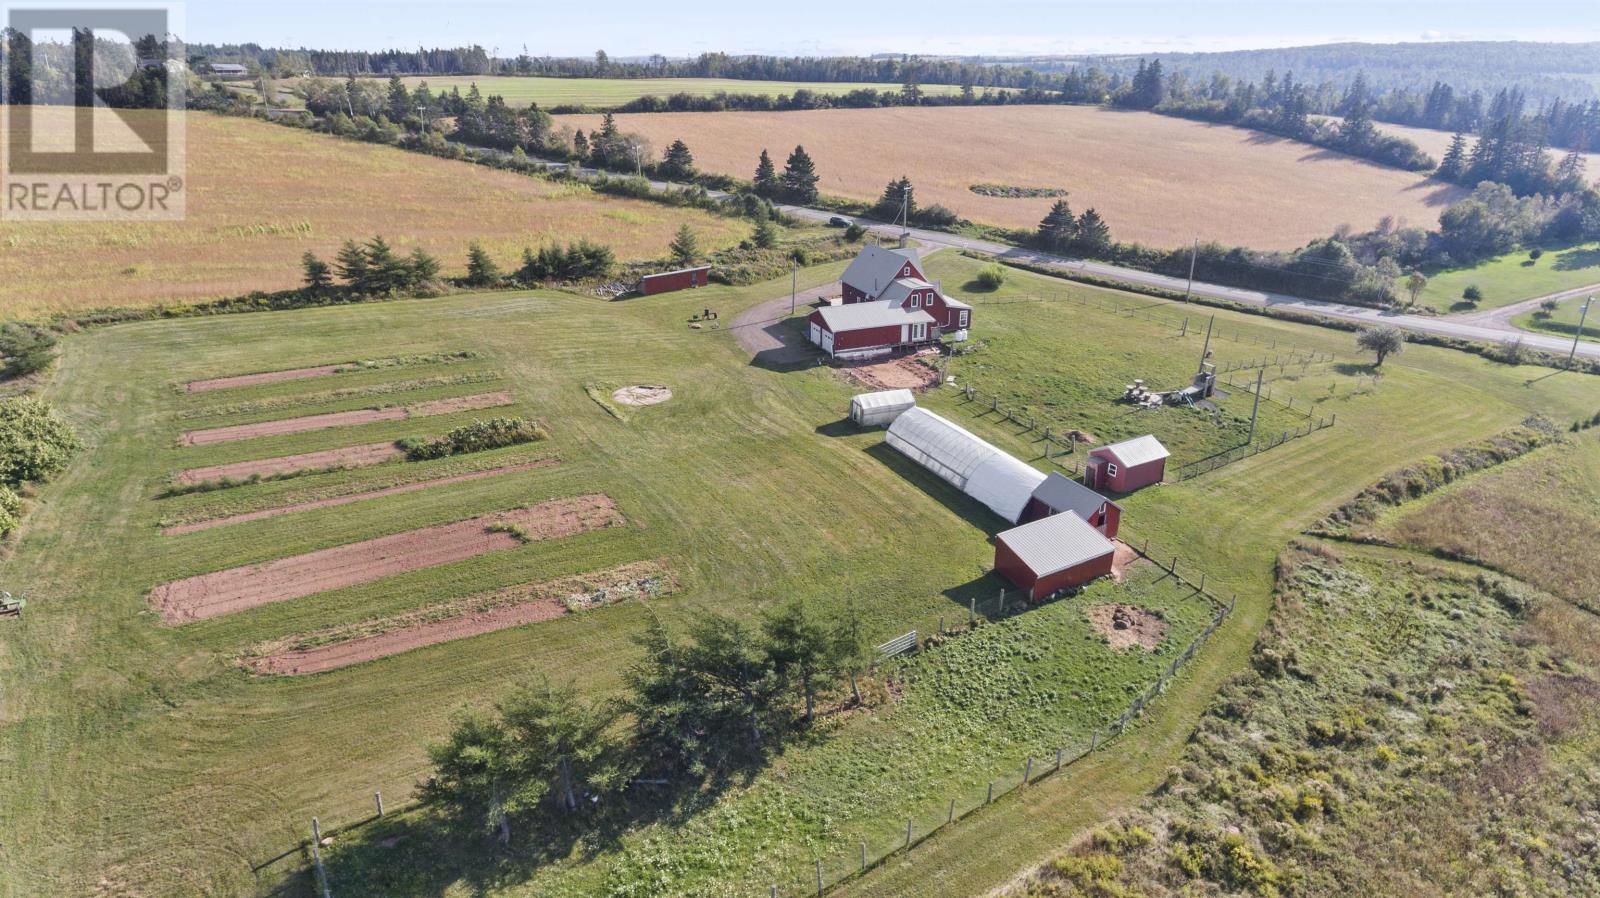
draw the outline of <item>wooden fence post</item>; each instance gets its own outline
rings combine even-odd
[[[956,802],[954,798],[952,798],[949,803],[947,817],[947,825],[953,823],[955,806]]]
[[[381,818],[384,816],[384,806],[381,791],[375,791],[374,796],[377,816]]]
[[[867,843],[863,840],[860,844],[860,862],[861,870],[864,871],[867,869],[868,861],[868,854]]]
[[[1024,774],[1022,782],[1023,786],[1029,783],[1031,776],[1031,771],[1033,764],[1033,759],[1030,755],[1026,760]]]
[[[913,818],[909,817],[908,816],[906,834],[906,844],[905,846],[908,851],[911,846],[913,834]]]
[[[992,803],[994,792],[994,782],[990,781],[988,784],[988,791],[986,800],[986,804]]]
[[[1055,770],[1059,771],[1062,765],[1063,748],[1059,747],[1056,750]]]
[[[331,898],[331,892],[325,869],[322,860],[320,852],[322,838],[318,818],[314,816],[311,820],[313,857],[321,890],[322,898]]]
[[[816,888],[818,898],[820,898],[823,894],[822,866],[820,858],[815,861]]]

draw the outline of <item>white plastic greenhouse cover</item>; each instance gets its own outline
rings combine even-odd
[[[887,443],[1012,523],[1017,521],[1033,492],[1046,476],[941,416],[919,407],[903,412],[889,428]]]
[[[859,394],[851,399],[851,418],[860,424],[865,426],[891,423],[905,411],[916,406],[914,394],[908,389],[896,389]]]

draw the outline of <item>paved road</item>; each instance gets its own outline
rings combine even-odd
[[[1328,301],[1308,299],[1280,293],[1237,288],[1195,281],[1191,292],[1200,296],[1366,324],[1388,324],[1412,332],[1490,343],[1507,343],[1518,341],[1524,346],[1564,355],[1573,349],[1573,340],[1523,331],[1510,326],[1510,315],[1480,319],[1417,315]],[[1065,257],[995,242],[918,228],[908,228],[906,234],[926,246],[964,249],[1077,273],[1180,292],[1189,287],[1185,279],[1102,263]],[[780,204],[780,210],[797,218],[825,222],[838,213],[805,207]],[[861,221],[871,232],[897,237],[903,230],[898,226]],[[1600,359],[1600,343],[1579,342],[1577,355]],[[652,180],[656,189],[677,189],[682,186]],[[552,169],[567,169],[565,163],[546,163]],[[589,176],[599,173],[592,169],[580,169],[580,175]],[[727,195],[721,191],[709,191],[713,198]]]

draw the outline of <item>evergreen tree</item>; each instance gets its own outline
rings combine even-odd
[[[676,139],[669,146],[664,155],[661,171],[666,177],[681,180],[693,179],[695,173],[693,156],[686,144],[680,139]]]
[[[407,288],[410,282],[410,272],[407,262],[395,254],[389,244],[380,236],[375,236],[364,245],[367,267],[367,274],[362,292],[380,294],[387,294]]]
[[[775,244],[778,236],[777,231],[770,218],[763,217],[757,220],[752,236],[752,241],[757,247],[765,249],[770,248]]]
[[[803,602],[795,599],[764,618],[761,624],[774,674],[787,684],[791,683],[799,689],[805,708],[804,719],[809,723],[814,717],[816,692],[819,680],[832,663],[830,634],[822,622],[814,616]]]
[[[904,175],[899,179],[890,181],[872,212],[876,217],[900,222],[903,214],[907,223],[915,216],[917,209],[914,196],[914,189],[908,177]]]
[[[817,184],[819,180],[814,163],[802,146],[798,145],[788,158],[781,180],[782,193],[785,199],[792,203],[806,205],[816,202],[818,195]]]
[[[686,223],[681,225],[669,247],[669,251],[673,261],[680,265],[687,266],[696,260],[700,254],[700,250],[697,238]]]
[[[1565,193],[1579,192],[1585,188],[1584,176],[1586,160],[1580,152],[1575,149],[1565,155],[1555,171],[1554,178],[1558,190]]]
[[[438,280],[441,266],[438,259],[420,248],[415,248],[408,259],[409,278],[412,286],[423,286]]]
[[[1048,249],[1061,250],[1070,245],[1077,235],[1077,220],[1072,213],[1067,199],[1063,197],[1055,202],[1038,227],[1037,235],[1040,245]]]
[[[780,186],[773,161],[765,148],[761,152],[753,179],[754,192],[759,196],[770,199],[779,196]]]
[[[412,99],[411,95],[397,74],[390,78],[388,85],[388,98],[386,106],[386,114],[391,121],[402,124],[412,113]]]
[[[1460,182],[1465,174],[1467,160],[1464,135],[1458,132],[1453,135],[1448,148],[1441,161],[1435,173],[1438,178],[1451,182]]]
[[[900,97],[902,104],[911,106],[920,105],[923,96],[923,92],[914,71],[908,71],[901,88]]]
[[[589,141],[584,132],[580,129],[575,134],[573,140],[573,152],[575,160],[580,164],[584,162],[589,158],[590,150]]]
[[[339,275],[351,289],[361,293],[365,290],[368,279],[368,268],[366,254],[362,247],[353,240],[345,240],[335,258],[335,265]]]
[[[502,273],[499,267],[478,242],[474,241],[469,245],[466,284],[475,287],[489,287],[498,284],[502,278]]]
[[[325,294],[333,287],[331,268],[328,263],[322,260],[310,251],[306,251],[302,257],[303,279],[303,286],[305,290],[313,294]]]
[[[1101,253],[1111,246],[1111,236],[1109,227],[1092,207],[1087,209],[1077,221],[1074,245],[1084,253],[1090,255]]]

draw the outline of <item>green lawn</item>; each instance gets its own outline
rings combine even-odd
[[[1477,285],[1484,296],[1475,309],[1499,308],[1520,301],[1593,284],[1600,284],[1600,241],[1545,251],[1539,260],[1531,260],[1528,250],[1520,250],[1483,261],[1473,266],[1428,274],[1428,284],[1417,301],[1440,311],[1460,311],[1472,307],[1460,306],[1463,291],[1470,285]]]
[[[623,604],[303,679],[252,680],[233,664],[240,650],[262,641],[414,609],[443,599],[646,559],[663,558],[683,583],[659,608],[673,621],[709,604],[743,616],[789,596],[860,607],[875,637],[959,616],[964,592],[999,587],[985,572],[998,519],[881,448],[881,435],[837,429],[851,387],[826,368],[784,373],[751,365],[727,333],[686,328],[687,317],[709,305],[730,321],[740,309],[789,290],[787,281],[612,303],[556,292],[485,295],[123,325],[64,337],[62,362],[46,393],[81,430],[90,448],[65,476],[44,488],[2,573],[31,597],[26,617],[0,625],[0,748],[0,895],[126,893],[307,894],[299,843],[315,813],[330,827],[365,817],[375,789],[396,807],[424,772],[423,746],[446,731],[451,711],[538,673],[575,678],[590,695],[614,691],[643,609]],[[1197,479],[1143,491],[1125,500],[1127,532],[1171,552],[1239,602],[1238,611],[1131,732],[1086,760],[982,811],[845,889],[848,894],[965,896],[987,891],[1159,781],[1219,684],[1240,668],[1270,605],[1273,558],[1292,534],[1392,466],[1499,430],[1538,410],[1566,419],[1593,413],[1594,381],[1414,345],[1375,382],[1343,333],[1219,311],[1214,359],[1225,363],[1293,347],[1343,354],[1337,364],[1274,373],[1275,388],[1339,425]],[[631,832],[585,856],[537,866],[461,867],[473,857],[414,840],[381,857],[392,883],[434,894],[629,894],[662,870],[674,878],[663,894],[718,893],[775,878],[799,879],[817,853],[834,863],[856,837],[886,838],[905,803],[922,819],[1027,753],[1081,732],[1161,661],[1108,655],[1084,631],[1077,604],[1062,601],[912,661],[901,703],[807,746],[673,830]],[[188,427],[391,401],[397,393],[327,394],[475,372],[513,391],[519,411],[548,421],[553,438],[507,457],[560,456],[554,467],[171,537],[155,532],[163,519],[203,517],[416,477],[408,462],[157,501],[171,473],[184,467],[437,432],[471,413],[181,449],[175,436]],[[1013,279],[1013,303],[978,306],[975,335],[996,337],[993,374],[1068,418],[1119,434],[1104,390],[1143,370],[1154,380],[1180,376],[1198,359],[1201,310],[1047,280]],[[160,625],[143,595],[167,580],[596,490],[612,495],[629,524],[178,627]],[[224,393],[181,395],[173,385],[197,378],[392,354],[475,351],[471,363],[374,371]],[[676,398],[617,421],[584,393],[586,383],[667,383]],[[927,401],[1022,454],[1027,440],[1013,426],[968,413],[950,391]],[[1174,415],[1145,428],[1197,453],[1213,435]],[[1138,580],[1120,590],[1170,610],[1177,634],[1194,631],[1193,612]],[[1040,700],[988,720],[983,696],[1016,695],[1020,676]],[[934,256],[933,275],[959,287],[965,260]],[[1155,321],[1108,312],[1099,303],[1151,306]],[[434,396],[484,392],[479,382],[422,387]],[[838,277],[838,264],[808,270],[803,288]],[[334,894],[360,894],[361,880],[337,886]]]
[[[1589,341],[1600,341],[1600,301],[1590,306],[1586,318],[1582,309],[1589,297],[1578,296],[1564,300],[1559,303],[1555,312],[1548,317],[1540,317],[1541,309],[1521,313],[1512,319],[1512,324],[1521,329],[1546,333],[1568,338],[1578,335],[1580,322],[1582,320],[1582,339]]]
[[[863,89],[898,92],[901,85],[888,83],[764,81],[705,78],[663,78],[629,79],[529,77],[515,76],[431,76],[404,78],[410,87],[424,81],[436,92],[459,88],[464,94],[474,82],[484,95],[502,95],[510,104],[524,106],[533,102],[545,107],[560,105],[583,105],[595,107],[614,107],[644,96],[664,97],[680,93],[706,97],[721,93],[737,94],[792,95],[801,88],[819,94],[840,95]],[[922,85],[923,92],[934,97],[960,94],[959,85]]]

